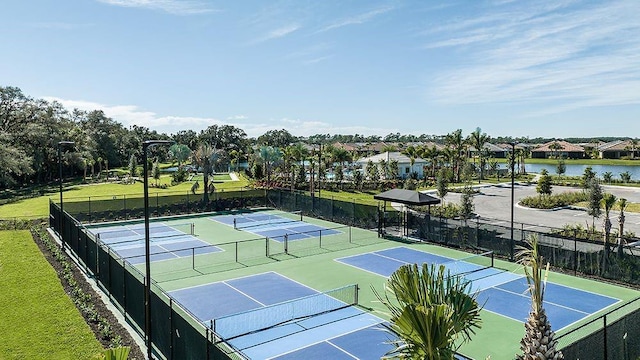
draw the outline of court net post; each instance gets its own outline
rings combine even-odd
[[[285,233],[283,239],[284,237],[284,253],[288,255],[289,254],[288,249],[288,233]]]

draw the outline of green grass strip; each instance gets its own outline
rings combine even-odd
[[[59,359],[90,359],[102,351],[102,347],[85,321],[63,289],[55,272],[39,250],[28,231],[0,231],[0,308],[2,312],[0,319],[0,359],[34,359],[38,358]]]

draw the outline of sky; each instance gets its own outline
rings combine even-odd
[[[211,125],[234,125],[254,138],[270,130],[287,129],[292,135],[337,134],[387,135],[391,133],[443,135],[461,128],[466,135],[479,128],[490,136],[567,137],[640,136],[640,0],[581,1],[533,1],[487,0],[450,1],[368,0],[230,0],[4,0],[0,12],[0,86],[15,86],[31,97],[58,101],[69,109],[100,110],[126,127],[138,125],[169,134],[188,129],[199,131]]]

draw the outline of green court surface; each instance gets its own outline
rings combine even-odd
[[[378,238],[376,231],[354,228],[305,216],[303,220],[312,231],[308,237],[289,239],[268,238],[264,229],[260,226],[236,230],[233,225],[233,212],[179,217],[152,222],[152,226],[161,224],[178,229],[191,229],[184,225],[193,223],[194,235],[177,236],[190,245],[196,238],[200,244],[188,249],[182,248],[178,256],[151,262],[151,275],[161,288],[167,292],[251,275],[274,272],[321,292],[356,283],[360,287],[358,303],[360,307],[383,319],[389,319],[386,310],[375,298],[372,288],[382,293],[385,277],[356,266],[351,266],[335,260],[400,247],[455,259],[468,258],[469,253],[425,243],[406,243]],[[524,333],[524,319],[517,321],[492,311],[482,310],[482,328],[478,330],[472,341],[461,348],[459,352],[474,359],[484,359],[490,356],[494,359],[512,358],[519,350],[519,343]],[[548,282],[615,299],[616,303],[589,314],[585,313],[585,317],[557,331],[558,335],[569,331],[604,313],[616,305],[638,297],[638,291],[614,285],[552,272],[548,275]],[[519,265],[495,259],[494,267],[521,275],[523,271]],[[273,210],[261,209],[260,214],[271,214],[294,221],[300,216]],[[152,234],[152,243],[165,247],[164,242],[175,245],[173,236],[154,239]],[[113,224],[90,227],[90,231],[97,232]],[[140,271],[144,273],[144,263],[133,263]],[[242,216],[238,216],[237,223],[244,221]],[[131,247],[143,246],[138,242]],[[266,225],[272,220],[265,220],[265,224],[257,225]],[[275,229],[280,224],[272,224]]]

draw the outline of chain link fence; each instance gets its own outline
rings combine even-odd
[[[409,241],[428,241],[451,247],[477,251],[493,250],[496,255],[512,260],[519,247],[531,236],[538,236],[540,252],[552,266],[572,272],[595,276],[640,286],[640,250],[632,246],[617,247],[614,243],[605,247],[602,241],[580,239],[565,230],[515,223],[513,229],[509,223],[492,219],[450,219],[413,211],[402,212],[385,210],[379,206],[312,196],[302,192],[256,189],[219,193],[205,204],[200,196],[179,195],[157,196],[150,203],[151,217],[262,206],[272,207],[286,211],[301,211],[304,215],[366,229],[377,229],[379,236],[389,235]],[[72,249],[88,273],[94,274],[101,285],[126,316],[142,334],[144,326],[144,280],[141,273],[84,231],[82,222],[140,218],[144,215],[142,198],[127,198],[123,196],[107,199],[64,203],[64,217],[57,204],[50,202],[50,226],[61,234],[64,243]],[[636,359],[640,354],[640,342],[635,341],[640,335],[640,300],[634,300],[615,309],[595,320],[558,338],[566,358],[595,359]],[[214,333],[177,304],[161,289],[153,283],[152,316],[154,349],[166,358],[223,359],[242,356],[230,349],[214,345]]]

